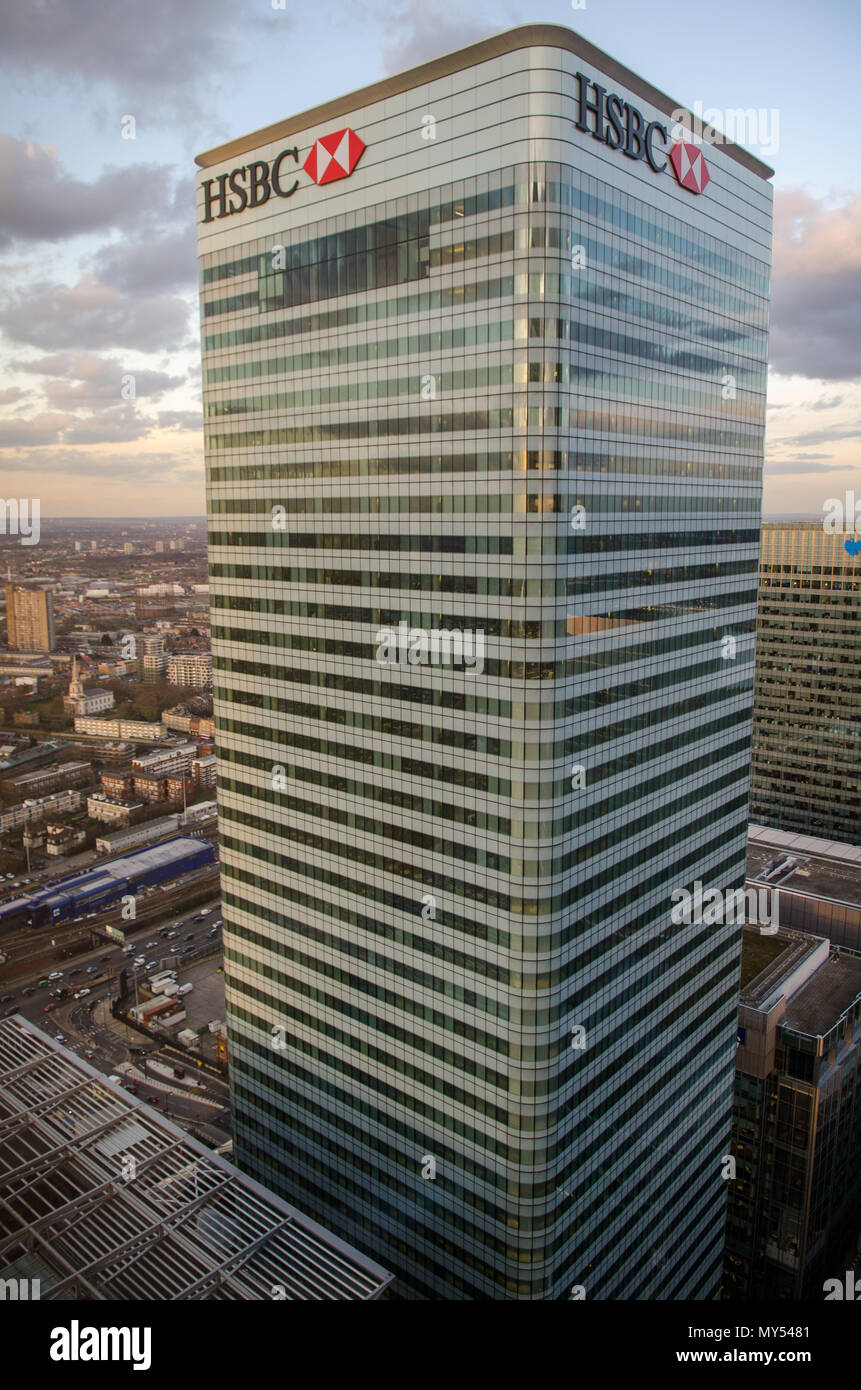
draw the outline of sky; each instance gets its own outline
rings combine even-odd
[[[671,0],[355,0],[309,4],[283,0],[0,0],[0,493],[40,498],[42,516],[141,516],[201,514],[205,511],[198,327],[194,155],[204,150],[482,38],[530,22],[569,26],[687,107],[762,111],[758,141],[743,142],[775,169],[775,228],[764,512],[821,516],[824,500],[861,487],[858,449],[861,395],[861,164],[854,138],[861,6],[850,0],[724,0],[720,6],[682,5]]]

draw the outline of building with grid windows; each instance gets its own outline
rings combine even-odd
[[[567,29],[533,25],[485,41],[201,155],[198,194],[214,691],[227,1002],[237,1157],[242,1167],[394,1270],[406,1296],[457,1299],[712,1299],[719,1293],[735,1052],[741,929],[671,922],[672,891],[695,884],[744,887],[770,264],[771,170],[729,142],[707,150],[674,131],[675,103]]]
[[[751,803],[752,816],[766,826],[860,844],[861,833],[861,557],[847,552],[844,534],[827,534],[821,524],[764,527],[761,551]]]
[[[840,1275],[856,1261],[861,1207],[861,1066],[861,958],[834,950],[823,937],[784,930],[766,939],[754,932],[745,932],[732,1147],[737,1172],[730,1182],[723,1294],[735,1300],[820,1300],[826,1277]]]

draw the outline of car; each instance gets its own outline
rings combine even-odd
[[[88,920],[97,917],[97,912],[94,912],[86,914],[86,916]]]
[[[191,932],[184,935],[183,940],[186,941],[190,941],[194,939],[194,933]]]
[[[204,915],[205,914],[201,913],[194,916],[192,920],[197,922],[204,921]]]
[[[209,930],[206,934],[207,938],[211,938],[217,934],[217,928],[213,927],[213,928]]]
[[[97,974],[99,971],[99,967],[94,965],[95,966],[88,967],[86,972],[88,975]]]
[[[76,991],[73,997],[77,1000],[87,996],[91,993],[90,989],[85,987],[83,989]]]
[[[137,956],[134,961],[134,966],[141,966],[145,965],[145,956]]]
[[[216,973],[221,974],[223,973],[223,967],[219,966],[220,967],[217,967]]]
[[[105,954],[99,958],[101,962],[108,962],[112,959],[110,954]]]
[[[158,962],[154,960],[146,962],[146,970],[150,971],[157,968]]]
[[[201,919],[206,917],[211,914],[212,909],[203,909],[199,915]]]
[[[14,992],[0,996],[0,1003],[7,1003],[12,1001],[16,998]]]
[[[22,989],[22,995],[26,996],[30,996],[36,992],[36,986],[27,986]]]
[[[82,973],[83,967],[76,967],[68,971],[69,977]]]
[[[47,987],[49,982],[47,978],[42,978],[38,983],[38,988]]]
[[[62,971],[55,971],[50,973],[47,977],[49,981],[51,980],[62,979],[64,972]]]
[[[7,1018],[12,1016],[18,1012],[18,1007],[19,1006],[15,1005],[3,1011],[3,1017]]]
[[[52,1011],[57,1007],[56,1003],[52,1002],[44,1006],[43,1011],[44,1013],[48,1013]]]
[[[147,949],[157,948],[158,943],[155,939],[145,943],[144,949],[149,950]]]
[[[213,928],[216,929],[220,928],[224,924],[220,918],[215,920],[213,924]]]
[[[185,947],[178,953],[186,954],[194,951],[195,947],[190,945]]]
[[[175,938],[177,936],[177,932],[173,930],[169,930],[166,934],[167,939]]]
[[[14,880],[14,874],[8,872],[5,876],[7,880]]]
[[[87,1060],[92,1060],[96,1055],[94,1051],[90,1050],[86,1050],[84,1055]]]
[[[96,1006],[96,1000],[87,1005],[87,1012],[92,1013]]]

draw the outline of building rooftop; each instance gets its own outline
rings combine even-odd
[[[796,1032],[820,1037],[829,1032],[846,1012],[861,996],[861,960],[851,956],[841,955],[832,957],[816,971],[808,982],[790,999],[782,1022],[783,1026]]]
[[[185,1134],[179,1127],[113,1083],[19,1015],[0,1022],[0,1277],[40,1279],[40,1300],[270,1300],[274,1295],[300,1301],[376,1300],[392,1280],[390,1274]]]
[[[770,869],[777,870],[783,862],[786,866],[784,872],[777,874],[767,882],[778,883],[781,890],[791,890],[848,904],[861,908],[861,847],[840,842],[751,824],[749,830],[747,861],[747,879],[765,881],[761,876]]]
[[[529,24],[488,38],[315,107],[198,155],[195,163],[205,168],[323,123],[333,121],[348,113],[517,50],[532,47],[558,48],[569,52],[619,83],[670,118],[677,120],[676,112],[682,111],[689,129],[699,134],[701,123],[691,112],[572,30],[554,24]],[[724,136],[720,148],[745,168],[765,179],[772,177],[774,170]]]
[[[748,928],[743,931],[741,1003],[753,1008],[765,1007],[808,957],[819,951],[823,943],[823,938],[781,928],[776,935],[765,937],[756,928]]]

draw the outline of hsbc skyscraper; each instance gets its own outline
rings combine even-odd
[[[398,1272],[405,1297],[471,1300],[713,1299],[718,1296],[727,1195],[741,928],[671,919],[675,890],[744,887],[771,244],[771,170],[737,145],[702,145],[669,98],[568,30],[534,25],[483,41],[198,157],[203,373],[227,1013],[237,1161],[247,1171]]]

